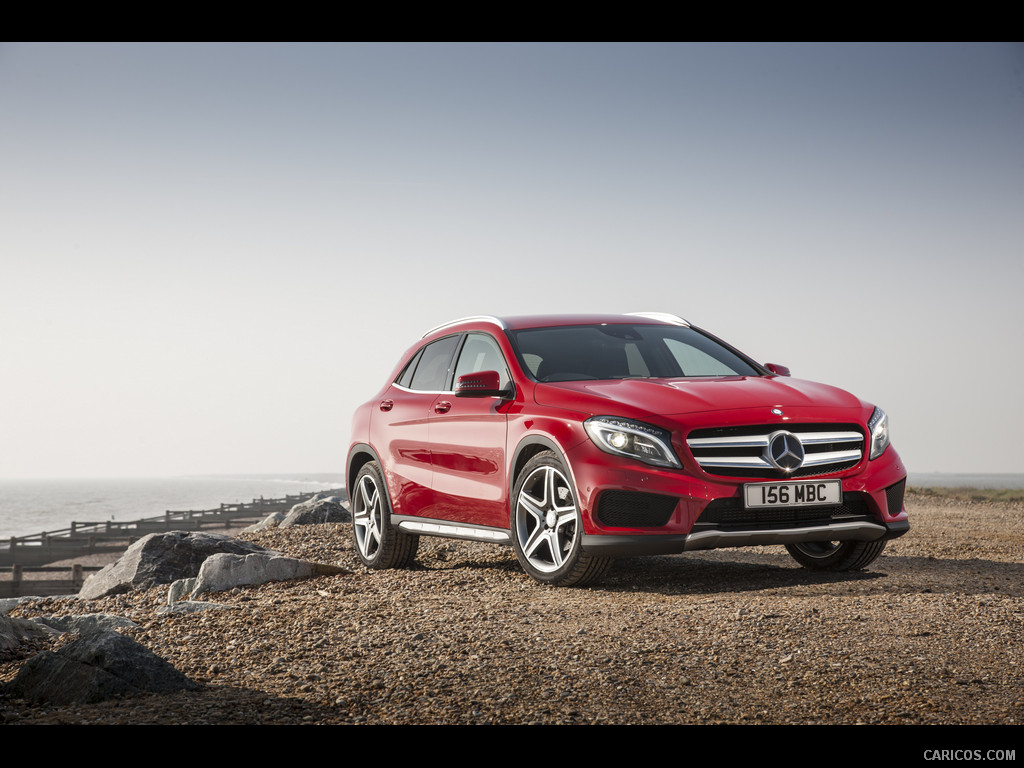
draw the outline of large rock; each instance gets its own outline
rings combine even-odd
[[[243,532],[253,532],[262,530],[269,528],[277,527],[286,517],[286,513],[278,511],[268,514],[265,518],[258,522],[243,528]]]
[[[63,633],[67,632],[82,634],[122,628],[133,628],[139,626],[126,617],[111,614],[99,613],[91,613],[82,615],[58,616],[53,615],[38,617],[36,621]]]
[[[38,654],[25,663],[14,680],[3,691],[9,696],[58,705],[88,704],[127,694],[145,692],[165,693],[196,689],[200,687],[168,663],[135,641],[116,632],[109,630],[86,635],[55,652],[48,651]]]
[[[280,524],[282,528],[297,525],[304,525],[328,523],[344,523],[351,522],[351,516],[346,502],[341,501],[337,496],[326,499],[315,498],[299,504],[294,505],[286,517]]]
[[[314,576],[344,574],[351,573],[345,567],[316,563],[269,553],[254,553],[243,556],[227,554],[213,555],[203,563],[191,593],[193,598],[203,594],[229,590],[237,586],[262,584],[267,582],[309,578]]]
[[[226,535],[198,532],[172,531],[147,535],[129,547],[121,558],[88,578],[79,593],[81,599],[94,599],[173,582],[178,579],[197,576],[202,564],[209,556],[219,553],[244,554],[271,551],[252,543],[238,540]]]
[[[0,614],[0,658],[15,653],[24,645],[48,639],[56,632],[34,621]]]

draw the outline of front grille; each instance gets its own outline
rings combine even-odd
[[[863,495],[859,493],[845,493],[842,504],[823,507],[801,507],[744,509],[742,498],[726,498],[713,500],[705,508],[693,528],[693,532],[710,529],[727,531],[732,530],[755,530],[813,526],[873,519]]]
[[[902,512],[906,480],[903,480],[885,489],[888,513],[891,516],[897,516]]]
[[[856,466],[862,460],[865,440],[863,431],[854,424],[778,424],[760,425],[695,430],[688,435],[687,443],[696,461],[706,473],[721,476],[768,479],[818,476],[842,471]],[[769,436],[778,431],[785,431],[799,438],[804,450],[803,464],[793,472],[786,472],[775,467],[768,459]]]
[[[628,491],[606,491],[600,495],[597,507],[597,519],[602,525],[610,527],[659,527],[667,525],[678,501],[677,497],[648,493]]]

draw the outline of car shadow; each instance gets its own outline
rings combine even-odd
[[[665,595],[716,594],[809,588],[830,593],[829,585],[840,587],[843,594],[955,594],[1024,596],[1024,564],[978,559],[954,559],[893,555],[883,555],[865,570],[841,572],[815,571],[801,567],[784,551],[751,548],[714,550],[673,555],[624,558],[617,559],[602,577],[585,588],[611,592],[647,592]],[[473,572],[482,575],[489,571],[533,582],[521,568],[511,547],[436,539],[422,547],[413,568],[426,571]]]
[[[854,571],[842,572],[814,571],[797,566],[781,563],[735,561],[699,558],[691,555],[620,558],[593,588],[608,591],[646,591],[665,595],[678,594],[704,594],[751,592],[814,585],[865,583],[885,578],[885,574],[872,571]]]
[[[963,560],[892,556],[884,556],[863,571],[830,572],[810,570],[789,562],[788,554],[738,555],[744,559],[728,560],[729,550],[718,550],[713,556],[683,555],[619,559],[593,588],[609,591],[647,591],[660,594],[715,594],[801,588],[826,588],[830,585],[842,586],[842,594],[939,594],[1024,596],[1024,564],[975,559]]]

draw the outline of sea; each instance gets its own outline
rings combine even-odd
[[[262,475],[255,474],[115,479],[0,479],[0,547],[11,537],[32,535],[68,529],[72,522],[128,521],[161,515],[167,511],[206,510],[218,508],[222,504],[249,502],[259,498],[272,499],[303,493],[345,489],[343,474],[296,474]]]

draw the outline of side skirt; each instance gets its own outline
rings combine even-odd
[[[391,520],[400,530],[412,534],[426,535],[485,542],[499,544],[511,544],[511,534],[509,530],[448,521],[409,516],[393,515]]]

